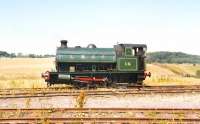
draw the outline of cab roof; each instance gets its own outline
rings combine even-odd
[[[118,44],[118,45],[126,47],[137,48],[142,48],[140,47],[144,48],[147,48],[147,45],[145,44]]]

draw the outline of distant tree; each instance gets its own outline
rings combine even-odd
[[[46,54],[42,57],[46,58],[51,57],[55,57],[55,55],[52,55]]]
[[[36,58],[36,55],[34,54],[29,54],[28,57],[32,58]]]
[[[16,54],[14,53],[12,53],[10,54],[4,51],[0,51],[0,57],[8,57],[13,58],[17,57],[22,58],[42,58],[55,57],[55,55],[45,54],[46,55],[42,55],[38,54],[40,55],[34,54],[27,54],[27,55],[20,52]]]
[[[11,58],[15,58],[16,56],[16,54],[15,53],[11,53],[10,56]]]
[[[17,57],[23,57],[23,55],[20,51],[20,53],[17,53]]]
[[[10,54],[4,51],[0,51],[0,57],[9,57],[10,55]]]
[[[178,64],[185,63],[190,63],[195,64],[200,63],[200,56],[187,54],[180,52],[168,52],[162,51],[160,52],[152,52],[147,54],[147,62],[152,63],[152,62],[165,63],[180,63]]]

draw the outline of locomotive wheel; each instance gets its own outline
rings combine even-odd
[[[89,88],[97,89],[97,85],[94,83],[90,84],[89,83]]]
[[[138,80],[136,84],[139,85],[143,86],[141,85],[143,85],[143,81],[142,80]]]
[[[47,87],[51,87],[51,83],[49,82],[47,82]]]
[[[72,83],[74,88],[76,89],[80,89],[82,87],[79,85],[82,85],[78,82],[74,82]]]
[[[107,80],[104,85],[105,88],[112,87],[113,81],[111,77],[107,77]]]

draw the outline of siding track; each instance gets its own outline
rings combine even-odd
[[[104,123],[112,123],[110,122],[116,123],[114,122],[121,123],[131,123],[135,122],[142,123],[193,123],[200,123],[200,109],[197,109],[171,108],[120,108],[53,108],[49,109],[0,109],[0,113],[1,115],[0,119],[0,123],[41,123],[45,122],[52,123],[70,123],[74,122],[89,123],[99,122]]]

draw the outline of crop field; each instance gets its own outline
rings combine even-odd
[[[145,80],[145,84],[148,85],[199,85],[200,83],[200,79],[196,74],[197,71],[200,70],[200,65],[186,64],[161,64],[156,63],[152,64],[147,64],[147,70],[151,72],[152,73],[152,77]]]
[[[47,71],[45,70],[49,70],[54,69],[54,58],[12,58],[14,59],[8,58],[1,58],[0,61],[0,87],[1,89],[12,88],[40,88],[46,87],[46,83],[44,81],[41,77],[41,73]],[[148,85],[196,85],[200,84],[200,78],[196,78],[196,71],[200,69],[200,65],[184,64],[147,64],[147,70],[151,72],[152,73],[152,77],[145,80],[145,84]]]
[[[51,68],[55,67],[53,66],[54,62],[54,59],[50,58],[27,58],[17,58],[13,59],[5,58],[1,58],[0,61],[0,86],[2,89],[5,88],[29,88],[46,87],[46,84],[41,77],[41,73],[47,70],[51,70]]]

